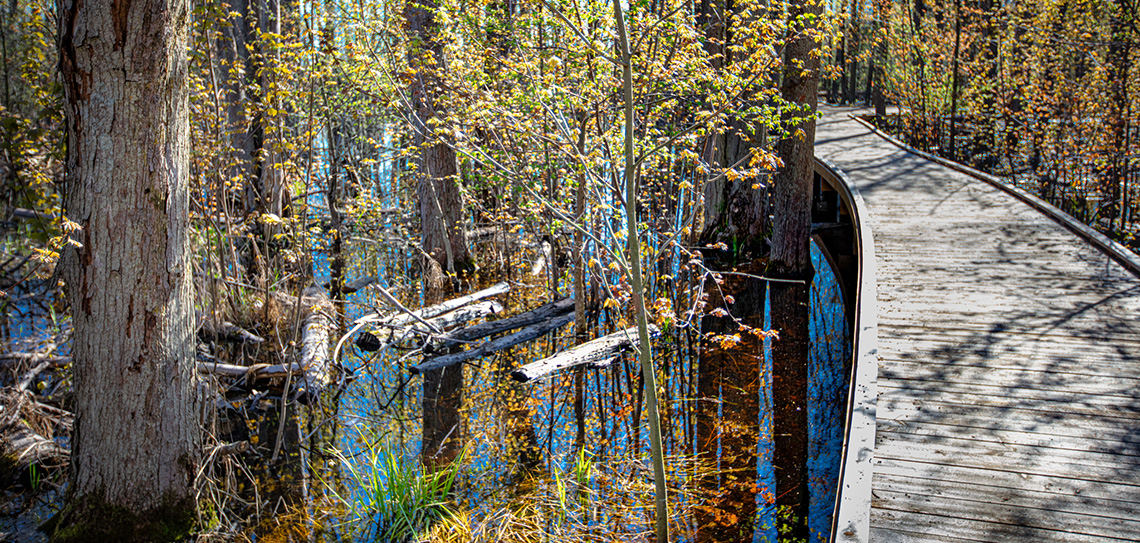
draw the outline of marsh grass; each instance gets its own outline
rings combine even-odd
[[[452,520],[455,514],[451,501],[451,494],[465,456],[463,451],[453,463],[434,471],[427,471],[419,461],[408,460],[399,448],[384,439],[383,444],[367,446],[357,455],[351,457],[335,449],[329,453],[342,464],[352,491],[342,492],[329,485],[329,493],[346,511],[345,524],[353,541],[417,542],[435,524]]]

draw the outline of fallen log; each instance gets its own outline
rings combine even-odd
[[[486,322],[452,332],[425,346],[425,351],[430,354],[439,353],[456,346],[485,337],[502,333],[539,323],[574,310],[574,301],[568,297],[544,305],[529,311],[498,320]]]
[[[374,335],[382,344],[393,340],[410,335],[428,336],[443,330],[447,330],[479,318],[502,312],[504,307],[496,301],[483,301],[460,308],[440,316],[425,320],[423,324],[417,322],[400,328],[385,328]]]
[[[307,311],[302,324],[301,354],[300,364],[303,369],[303,373],[294,393],[294,398],[304,404],[316,399],[330,382],[329,343],[329,332],[334,325],[331,315],[335,314],[335,310],[324,291],[317,287],[308,287],[303,294],[303,298],[308,297],[315,299],[316,303],[303,309]]]
[[[217,322],[209,319],[204,319],[198,331],[198,336],[202,341],[209,342],[217,342],[221,341],[233,343],[246,344],[259,344],[264,342],[264,339],[230,322],[226,321]]]
[[[633,347],[634,343],[638,341],[638,331],[636,326],[589,341],[554,355],[518,368],[511,373],[512,378],[520,382],[527,382],[560,370],[584,364],[593,364],[599,366],[608,366],[622,352]],[[655,325],[649,325],[650,337],[660,336],[660,331]]]
[[[396,303],[402,309],[401,313],[382,315],[378,313],[369,314],[355,320],[349,330],[338,341],[333,351],[334,364],[346,340],[366,325],[372,324],[378,327],[400,327],[414,321],[423,323],[424,320],[447,313],[470,303],[508,292],[510,288],[509,284],[502,282],[480,291],[461,297],[450,300],[415,311],[411,311]],[[375,287],[384,295],[391,297],[390,293],[381,287]],[[431,329],[433,325],[428,324],[426,328]]]
[[[373,323],[380,326],[400,327],[418,319],[427,319],[447,313],[471,303],[508,292],[510,288],[509,284],[502,282],[483,290],[464,296],[445,301],[441,303],[417,310],[385,315],[377,313],[364,316],[356,320],[353,324],[366,323]]]
[[[460,363],[475,358],[482,357],[500,350],[525,342],[533,340],[573,321],[574,316],[571,312],[531,326],[509,335],[493,340],[485,342],[474,348],[460,352],[427,359],[417,365],[409,367],[409,371],[414,375]]]

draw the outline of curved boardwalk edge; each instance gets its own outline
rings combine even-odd
[[[1129,249],[1048,202],[998,177],[927,152],[919,150],[887,133],[857,115],[849,114],[850,118],[861,124],[877,135],[900,148],[931,161],[986,182],[1012,195],[1048,216],[1074,233],[1090,242],[1140,278],[1140,257]]]
[[[843,451],[831,528],[831,541],[838,543],[865,543],[869,542],[876,424],[878,363],[877,356],[878,328],[876,282],[876,262],[872,234],[862,196],[843,172],[825,159],[816,158],[816,171],[836,189],[851,211],[856,233],[857,253],[859,257],[853,344],[853,360],[849,383]]]

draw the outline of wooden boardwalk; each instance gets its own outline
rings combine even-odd
[[[1140,280],[1085,240],[1024,203],[989,184],[904,151],[847,117],[847,110],[821,107],[816,153],[846,173],[865,200],[877,255],[879,389],[870,536],[872,543],[935,541],[963,542],[1140,541]]]

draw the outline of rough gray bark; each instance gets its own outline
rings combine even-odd
[[[459,165],[456,153],[448,144],[433,133],[433,120],[440,116],[435,92],[440,88],[438,73],[446,69],[443,42],[436,38],[439,32],[435,12],[439,4],[434,0],[410,0],[405,4],[404,13],[407,33],[415,45],[408,50],[409,65],[417,70],[409,84],[409,97],[412,108],[409,114],[409,121],[414,134],[414,144],[421,152],[416,162],[417,194],[422,232],[422,249],[444,270],[452,272],[466,271],[472,267],[472,258],[468,250],[463,223],[463,206],[458,184]]]
[[[788,32],[799,32],[792,36],[785,48],[785,67],[781,91],[782,98],[802,108],[785,116],[785,120],[802,119],[793,129],[794,133],[777,143],[777,152],[784,166],[777,171],[773,181],[773,237],[770,258],[776,272],[784,274],[801,274],[810,269],[811,263],[809,247],[811,220],[810,216],[814,167],[815,114],[819,79],[819,59],[811,54],[818,46],[812,37],[806,34],[802,26],[797,26]],[[789,21],[805,14],[819,15],[821,7],[806,2],[790,5]]]
[[[83,227],[70,235],[76,244],[64,250],[61,262],[74,324],[72,348],[76,415],[69,494],[56,540],[110,538],[139,540],[159,537],[145,528],[163,525],[169,539],[188,527],[194,511],[191,488],[200,447],[195,388],[195,323],[188,238],[188,170],[189,147],[187,53],[190,3],[186,0],[61,0],[59,43],[68,137],[64,203],[67,217]],[[100,516],[110,507],[123,513],[110,522]]]

